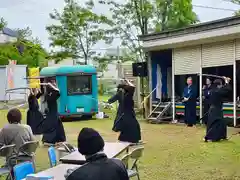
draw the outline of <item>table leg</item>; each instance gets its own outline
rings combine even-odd
[[[129,146],[126,150],[126,153],[129,154],[129,148],[130,148]],[[126,168],[127,170],[128,168],[128,163],[127,161]]]

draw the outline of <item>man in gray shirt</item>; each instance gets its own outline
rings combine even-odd
[[[14,108],[14,109],[9,110],[7,117],[9,124],[2,128],[0,132],[0,143],[4,145],[9,145],[14,144],[16,145],[15,152],[18,152],[19,147],[25,143],[25,142],[34,141],[34,136],[30,126],[23,124],[21,124],[22,115],[19,109]]]

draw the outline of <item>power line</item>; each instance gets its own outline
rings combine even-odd
[[[223,8],[218,8],[209,6],[199,5],[191,5],[194,7],[202,8],[209,9],[218,10],[225,11],[229,11],[234,12],[238,11],[238,10]]]
[[[224,2],[232,3],[233,4],[240,5],[240,4],[238,4],[234,2],[233,2],[230,0],[221,0]]]

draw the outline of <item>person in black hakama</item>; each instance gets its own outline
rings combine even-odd
[[[208,116],[207,129],[205,139],[204,137],[205,142],[211,141],[214,142],[227,139],[227,126],[223,118],[223,109],[222,111],[223,105],[223,99],[226,94],[231,90],[231,88],[229,84],[230,80],[230,78],[228,78],[224,77],[225,83],[224,87],[222,84],[222,80],[218,79],[214,80],[213,87],[210,94],[210,98],[209,103],[210,101],[210,106]]]
[[[58,113],[57,104],[57,100],[60,96],[60,92],[56,85],[57,84],[53,81],[50,82],[46,88],[46,92],[44,101],[48,102],[47,103],[47,107],[48,107],[46,115],[46,119],[44,122],[44,127],[43,140],[42,138],[43,143],[54,144],[64,142],[66,141],[66,138],[64,128],[62,123],[59,117]]]
[[[186,123],[188,127],[192,127],[192,126],[196,125],[196,90],[194,86],[192,84],[192,79],[190,76],[187,80],[187,84],[189,84],[184,88],[184,92],[183,94],[184,100],[183,100],[185,107],[185,123]]]
[[[28,101],[29,109],[27,113],[27,123],[31,128],[33,132],[34,135],[38,135],[43,133],[43,131],[42,127],[44,119],[43,114],[39,111],[39,107],[38,100],[41,96],[42,94],[40,90],[34,88],[30,90],[30,96],[29,94]]]
[[[210,106],[209,100],[210,96],[210,92],[212,88],[212,80],[211,82],[210,78],[206,78],[206,85],[203,86],[203,109],[204,111],[203,122],[206,126],[207,125],[208,115],[208,113]]]
[[[134,85],[129,81],[125,80],[126,81],[122,84],[118,85],[118,89],[116,94],[108,100],[108,103],[111,104],[117,101],[119,102],[117,113],[112,130],[116,132],[120,132],[120,134],[118,140],[121,141],[125,142],[138,143],[141,139],[141,133],[140,126],[136,118],[136,115],[134,109],[134,104],[133,97],[135,89]]]

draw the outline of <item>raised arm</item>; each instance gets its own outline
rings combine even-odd
[[[50,90],[51,90],[48,94],[47,99],[48,97],[48,100],[52,101],[57,100],[60,96],[60,92],[58,88],[54,86],[50,83],[48,83],[49,85]]]
[[[36,97],[38,99],[43,95],[42,91],[39,89],[37,94]]]
[[[111,104],[121,99],[123,89],[122,91],[121,87],[120,89],[118,89],[117,93],[110,98],[107,102],[110,104]]]
[[[48,100],[53,101],[57,100],[60,96],[60,92],[58,91],[52,90],[52,92],[48,94],[48,98],[47,96]]]
[[[224,77],[225,83],[225,85],[217,92],[222,96],[223,96],[227,94],[228,93],[230,93],[228,92],[232,90],[232,89],[230,84],[229,84],[231,80],[230,78]]]

